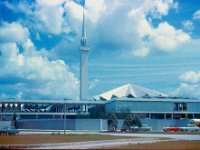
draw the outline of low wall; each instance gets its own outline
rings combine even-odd
[[[64,120],[62,119],[37,119],[39,120],[33,119],[28,119],[24,120],[18,120],[16,123],[16,127],[19,129],[42,129],[59,130],[63,130],[64,128]],[[101,119],[66,119],[66,130],[107,130],[107,120]],[[152,127],[153,130],[163,130],[161,129],[165,126],[187,126],[187,124],[189,120],[188,119],[176,120],[170,120],[152,119],[141,119],[141,121],[143,124],[147,124],[148,126]],[[120,130],[123,124],[123,121],[125,120],[118,120],[118,130]]]
[[[8,126],[12,126],[12,122],[10,121],[0,121],[0,129],[5,127]]]
[[[17,120],[16,125],[17,128],[20,129],[40,129],[57,130],[63,130],[64,128],[64,120],[62,119],[37,119],[39,120],[33,119],[27,119],[23,120]],[[75,120],[73,119],[66,119],[66,129],[69,130],[75,130]]]

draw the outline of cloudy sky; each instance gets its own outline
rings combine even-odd
[[[86,23],[88,42],[91,49],[89,57],[89,96],[93,96],[127,83],[132,83],[165,93],[178,96],[196,97],[200,97],[200,1],[194,0],[119,0],[77,0],[22,0],[0,0],[0,7],[0,98],[3,99],[13,98],[18,99],[63,99],[64,97],[77,99],[79,92],[79,50],[81,33],[82,7],[85,3],[86,13]]]

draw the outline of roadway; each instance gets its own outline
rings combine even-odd
[[[89,132],[83,131],[67,131],[66,134],[96,134],[103,135],[122,136],[129,136],[134,138],[128,139],[121,139],[107,140],[93,141],[77,142],[65,143],[45,144],[37,144],[25,145],[21,145],[21,148],[30,149],[88,149],[101,148],[105,148],[121,146],[129,144],[140,144],[151,143],[169,141],[188,140],[199,140],[200,142],[200,134],[196,134],[170,133],[159,132],[157,133],[124,133],[116,132],[118,133],[99,132],[95,132],[87,131]],[[20,134],[47,134],[58,133],[58,131],[49,131],[44,132],[35,130],[31,131],[21,131]],[[64,131],[59,131],[62,135]],[[167,139],[162,139],[162,138],[166,138]],[[15,148],[19,147],[17,146],[18,147],[13,147]]]
[[[158,132],[136,133],[129,133],[113,132],[115,133],[110,132],[106,132],[90,131],[71,131],[67,130],[66,133],[67,134],[95,134],[104,135],[121,136],[125,136],[138,137],[155,138],[169,138],[181,140],[200,140],[200,131],[199,134],[195,133],[194,134],[190,133],[174,133]],[[19,134],[50,134],[55,133],[63,134],[63,130],[48,130],[44,132],[44,130],[24,130],[19,132],[21,133]]]

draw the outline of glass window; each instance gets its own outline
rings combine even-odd
[[[174,106],[174,111],[187,111],[187,104],[185,103],[175,103]]]

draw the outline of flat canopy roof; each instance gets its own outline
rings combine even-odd
[[[103,101],[86,100],[85,101],[75,100],[29,100],[31,99],[25,100],[21,100],[9,99],[7,100],[0,100],[0,103],[38,103],[42,104],[40,103],[47,104],[105,104],[105,102]]]
[[[127,98],[126,97],[122,98],[112,99],[107,101],[97,100],[98,101],[92,100],[82,100],[84,101],[76,100],[44,100],[29,100],[31,99],[25,100],[18,100],[12,99],[4,100],[0,100],[0,103],[23,103],[21,104],[27,103],[38,104],[36,103],[45,104],[92,104],[103,104],[110,103],[116,101],[118,101],[123,102],[121,101],[128,102],[185,102],[196,103],[200,103],[200,100],[188,99],[180,99],[162,98]]]
[[[163,98],[118,98],[116,99],[111,100],[105,102],[107,103],[113,102],[116,101],[124,102],[122,101],[129,102],[181,102],[179,103],[183,102],[183,103],[185,102],[190,103],[188,102],[193,103],[200,103],[200,100],[186,99],[179,99]]]

